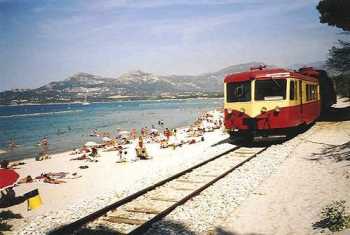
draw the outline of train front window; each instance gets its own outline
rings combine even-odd
[[[227,102],[243,102],[250,101],[251,99],[251,81],[246,81],[244,82],[227,83],[226,86],[226,92],[227,96],[226,99]]]
[[[265,101],[272,100],[282,100],[286,98],[286,79],[270,79],[266,80],[256,80],[255,83],[255,100],[267,100]]]

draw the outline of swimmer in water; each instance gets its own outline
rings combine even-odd
[[[11,150],[15,149],[17,146],[16,141],[15,143],[15,139],[11,139],[11,140],[8,145],[8,148]]]

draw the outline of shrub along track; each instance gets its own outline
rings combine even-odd
[[[97,228],[101,228],[121,234],[141,234],[147,231],[152,224],[160,220],[177,207],[184,204],[185,202],[199,194],[204,190],[236,169],[240,167],[268,148],[249,148],[237,146],[172,176],[153,185],[137,192],[123,199],[101,209],[93,213],[70,224],[65,225],[49,233],[50,234],[84,234],[90,230]]]

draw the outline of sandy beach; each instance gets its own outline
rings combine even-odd
[[[26,164],[16,167],[16,171],[23,177],[30,175],[34,178],[42,173],[56,172],[65,172],[69,173],[63,180],[67,182],[60,184],[53,184],[45,183],[41,180],[36,180],[31,183],[20,184],[14,188],[16,195],[21,195],[34,189],[39,189],[40,196],[43,202],[42,206],[37,209],[28,211],[26,203],[19,204],[2,210],[10,210],[14,213],[22,215],[23,219],[13,220],[9,221],[9,224],[13,225],[13,230],[10,234],[20,234],[28,227],[40,220],[45,232],[45,224],[47,224],[47,229],[52,228],[52,225],[68,222],[83,216],[126,196],[190,166],[194,164],[233,147],[232,145],[226,143],[215,146],[214,145],[228,137],[221,128],[211,132],[204,133],[204,140],[194,144],[186,144],[181,147],[160,149],[159,143],[154,143],[146,144],[147,150],[152,159],[146,160],[130,161],[118,163],[119,157],[117,151],[104,152],[103,150],[99,150],[99,157],[96,158],[97,162],[93,162],[85,160],[70,160],[78,155],[72,155],[72,151],[51,155],[49,159],[42,161],[36,161],[33,159],[22,160]],[[135,144],[125,146],[127,151],[134,151]],[[80,169],[79,166],[87,166],[87,169]]]

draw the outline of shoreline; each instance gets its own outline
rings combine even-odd
[[[206,99],[222,99],[225,97],[191,97],[187,98],[176,98],[152,99],[139,99],[129,100],[117,99],[109,101],[105,101],[89,102],[91,104],[107,103],[122,102],[128,102],[147,101],[160,101],[179,100],[186,100],[197,99],[201,100]],[[75,104],[81,104],[84,102],[73,101],[75,102],[69,102],[41,103],[34,103],[16,104],[12,104],[4,105],[6,104],[1,104],[0,107],[8,107],[27,106],[31,106],[50,105],[61,105],[68,104],[66,105]]]
[[[43,202],[42,206],[36,210],[28,211],[26,203],[13,206],[5,209],[21,214],[24,218],[13,222],[15,234],[19,233],[32,225],[36,221],[48,221],[40,226],[48,226],[45,230],[59,224],[74,220],[111,203],[147,186],[152,184],[181,170],[185,169],[210,157],[214,154],[231,149],[232,145],[225,143],[217,145],[217,143],[227,138],[227,134],[220,129],[217,129],[212,132],[204,132],[204,141],[199,141],[193,144],[185,144],[174,149],[170,147],[162,149],[159,143],[145,143],[148,153],[152,158],[148,160],[140,160],[134,161],[127,157],[128,162],[118,162],[119,157],[117,151],[103,151],[103,149],[98,150],[100,157],[96,158],[97,162],[93,162],[84,160],[70,160],[80,155],[71,155],[72,151],[67,151],[51,155],[51,158],[43,161],[37,161],[33,158],[24,159],[25,164],[17,166],[16,172],[23,178],[30,175],[35,182],[20,184],[14,188],[16,195],[22,195],[36,188],[38,189]],[[67,182],[58,185],[46,183],[41,180],[34,179],[40,174],[50,172],[54,173],[65,172],[69,173],[67,178],[61,178]],[[128,152],[135,151],[135,144],[126,145]],[[79,168],[86,165],[87,169]],[[178,131],[179,139],[182,134]],[[181,129],[186,128],[186,126],[182,126]],[[49,219],[52,215],[54,219]]]
[[[41,150],[36,147],[36,143],[44,136],[48,135],[49,141],[49,154],[57,154],[80,147],[87,141],[102,142],[100,138],[90,137],[89,133],[94,128],[104,132],[115,132],[116,128],[120,128],[129,131],[136,126],[138,132],[142,126],[150,127],[152,123],[159,129],[163,128],[156,124],[157,119],[166,121],[166,127],[173,128],[179,128],[190,125],[197,117],[197,111],[200,112],[220,109],[222,99],[215,99],[207,101],[200,99],[187,99],[183,101],[174,101],[169,105],[163,105],[167,101],[160,101],[162,105],[158,105],[157,101],[152,101],[148,100],[143,102],[131,101],[134,103],[129,103],[129,101],[117,102],[111,105],[107,104],[96,105],[87,109],[76,106],[70,110],[65,110],[71,106],[64,106],[58,109],[54,107],[44,107],[41,112],[45,112],[55,113],[50,111],[51,109],[57,113],[68,113],[61,116],[55,114],[42,116],[38,112],[33,119],[40,121],[43,120],[43,124],[38,126],[45,127],[37,130],[35,135],[30,136],[27,132],[25,137],[18,136],[17,128],[13,137],[18,145],[15,149],[8,148],[8,144],[11,140],[10,135],[2,137],[0,149],[7,152],[0,153],[0,160],[4,159],[16,161],[35,157]],[[113,112],[114,116],[118,115],[119,105],[123,105],[122,116],[117,117],[117,119],[103,119],[98,117],[96,110],[103,109],[109,115]],[[130,121],[127,120],[129,107],[131,107],[131,111],[143,115],[145,112],[148,116],[143,120],[138,121],[134,118]],[[25,125],[26,120],[31,120],[32,117],[22,117],[13,119],[9,117],[3,120],[10,122],[13,120],[19,120],[21,125]],[[178,107],[185,107],[177,113],[178,119],[172,117],[172,115],[167,114],[168,110],[174,110]],[[89,123],[84,118],[90,109],[93,110],[93,117]],[[70,118],[73,120],[75,125],[66,122],[66,124],[59,124]],[[60,121],[56,128],[53,127],[51,119]],[[33,109],[32,113],[35,113],[42,108],[28,108],[29,111]],[[111,128],[100,125],[102,121],[111,125]],[[200,105],[194,114],[189,111],[197,107],[197,103]],[[71,130],[64,129],[69,125],[73,125]],[[63,134],[56,134],[57,130],[63,130]],[[78,123],[81,117],[84,121],[82,124]],[[154,114],[148,109],[156,109]],[[44,128],[48,125],[48,131]],[[158,111],[157,106],[161,106]],[[126,108],[124,112],[124,104]],[[76,114],[78,118],[74,118]],[[78,114],[70,113],[77,112]],[[24,114],[30,116],[31,114]]]

